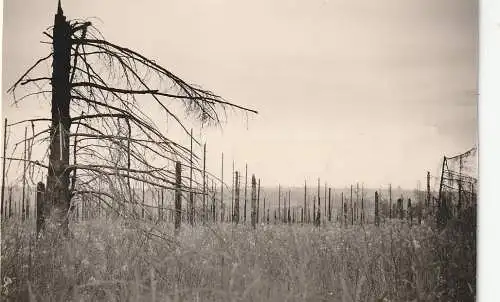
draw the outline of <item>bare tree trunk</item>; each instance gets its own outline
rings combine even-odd
[[[257,198],[257,223],[259,223],[260,215],[260,189],[261,191],[260,182],[260,177],[258,180]]]
[[[142,210],[141,212],[142,216],[141,214],[142,219],[144,219],[145,213],[145,183],[143,183],[142,190]]]
[[[327,184],[325,181],[324,194],[324,212],[323,219],[326,223],[327,217],[328,219],[327,204],[326,202],[327,198]]]
[[[392,214],[393,216],[392,211],[392,186],[393,185],[389,184],[389,218],[392,219]]]
[[[379,226],[380,219],[379,218],[379,195],[377,191],[375,193],[375,225],[378,226]]]
[[[354,219],[353,204],[353,187],[351,184],[350,191],[350,202],[351,218],[351,225],[355,224],[354,223]]]
[[[286,193],[284,194],[283,203],[283,218],[282,222],[285,223],[287,223],[287,208]]]
[[[365,216],[364,203],[364,183],[362,184],[361,197],[361,224],[364,224],[365,220]]]
[[[224,153],[222,153],[221,166],[221,199],[220,203],[221,215],[220,221],[221,223],[224,222]]]
[[[427,171],[427,191],[426,202],[426,206],[427,208],[430,207],[430,201],[431,197],[430,190],[430,173],[431,172]]]
[[[331,218],[332,214],[331,209],[331,188],[328,188],[328,221],[331,222]]]
[[[359,182],[357,182],[356,185],[356,199],[355,210],[356,208],[355,219],[358,223],[359,221]]]
[[[291,221],[291,189],[289,190],[288,203],[288,214],[287,212],[288,218],[288,222],[290,225]]]
[[[412,205],[411,200],[412,199],[408,198],[407,207],[407,218],[409,221],[410,226],[412,225],[413,215]]]
[[[305,179],[304,184],[304,201],[303,214],[302,221],[304,224],[304,218],[307,217],[307,184]]]
[[[194,224],[194,206],[193,183],[193,129],[191,129],[190,138],[190,185],[189,202],[188,219],[192,227]]]
[[[231,222],[233,222],[234,214],[234,202],[235,184],[235,176],[234,165],[234,161],[233,159],[232,168],[232,180],[231,197]]]
[[[313,199],[313,211],[312,218],[313,224],[316,224],[316,196],[314,196]]]
[[[278,221],[281,221],[281,212],[280,214],[281,210],[281,187],[279,183],[278,194]]]
[[[26,179],[27,159],[27,127],[25,127],[24,142],[23,163],[23,172],[22,177],[23,181],[22,188],[22,196],[21,201],[22,199],[21,218],[23,222],[27,217],[26,216],[26,206],[25,202],[26,192]]]
[[[37,234],[39,234],[41,230],[45,229],[44,228],[46,209],[45,198],[45,188],[44,183],[40,182],[37,184],[36,201],[36,230]]]
[[[164,220],[164,216],[165,214],[164,215],[165,210],[164,205],[164,192],[163,188],[159,189],[161,190],[161,218],[162,222]],[[168,217],[167,218],[168,220]]]
[[[131,167],[131,148],[130,150],[131,144],[131,127],[129,119],[125,119],[127,126],[127,132],[128,136],[127,145],[127,180],[128,192],[130,204],[132,207],[133,216],[135,217],[136,213],[135,204],[135,200],[131,185],[130,171]],[[75,138],[75,143],[76,141],[76,136]]]
[[[181,225],[181,216],[182,212],[181,209],[182,203],[181,196],[182,198],[181,185],[181,164],[180,162],[176,162],[175,170],[176,174],[176,180],[175,201],[175,230],[177,234],[179,230]]]
[[[216,189],[213,178],[212,181],[212,215],[212,220],[214,224],[216,221]]]
[[[266,199],[264,196],[263,201],[263,223],[266,219]]]
[[[237,170],[235,173],[235,199],[233,223],[234,221],[237,225],[239,222],[240,215],[239,208],[239,197],[240,193],[239,182],[239,174]]]
[[[9,187],[9,212],[8,217],[11,218],[13,214],[12,207],[12,187]]]
[[[317,218],[315,218],[317,226],[319,226],[321,223],[321,210],[320,193],[320,180],[318,177],[318,195],[317,193],[318,201],[318,207]]]
[[[342,204],[343,208],[342,208],[344,219],[344,223],[346,227],[348,223],[348,211],[347,202],[344,202],[344,192],[341,193]]]
[[[251,192],[251,223],[253,228],[255,229],[256,227],[257,218],[256,199],[256,182],[255,175],[252,175],[251,184],[252,185]]]
[[[204,144],[203,153],[203,193],[202,202],[203,206],[202,213],[203,213],[202,216],[203,223],[207,222],[206,221],[206,193],[207,195],[206,188],[206,143]]]
[[[71,121],[69,112],[70,98],[70,86],[69,79],[71,47],[71,32],[70,25],[67,21],[60,6],[59,5],[57,14],[55,15],[53,45],[52,103],[51,105],[52,117],[52,123],[50,133],[51,138],[47,184],[47,201],[53,208],[56,220],[64,234],[68,234],[68,213],[70,201],[69,182],[69,171],[67,168],[69,164],[69,138]]]
[[[444,172],[447,159],[444,155],[443,160],[440,184],[439,190],[438,201],[438,212],[436,216],[437,220],[437,224],[440,229],[444,228],[447,222],[448,214],[447,216],[448,212],[447,202],[446,198],[443,198],[443,190]]]
[[[247,164],[245,164],[245,179],[244,200],[244,223],[246,223],[247,211],[247,189],[248,173]]]
[[[7,118],[5,118],[4,123],[4,128],[3,145],[3,149],[2,170],[2,182],[1,195],[0,200],[1,198],[1,216],[3,219],[7,215],[6,210],[4,212],[4,204],[7,204],[4,202],[5,190],[5,186],[6,174],[5,170],[6,166],[6,159],[7,135]]]

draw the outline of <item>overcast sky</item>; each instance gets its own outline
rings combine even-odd
[[[246,117],[238,113],[230,115],[223,129],[203,129],[202,138],[207,141],[209,169],[219,174],[221,152],[225,153],[225,175],[230,175],[231,161],[235,160],[237,169],[243,170],[247,161],[250,173],[256,173],[265,185],[302,185],[305,178],[314,183],[318,177],[339,188],[359,180],[372,187],[388,184],[411,188],[424,179],[427,169],[437,176],[443,154],[454,155],[472,148],[477,143],[477,56],[478,18],[477,1],[465,0],[224,0],[171,0],[143,1],[121,0],[63,0],[63,9],[68,18],[98,17],[92,20],[108,40],[136,50],[153,59],[188,81],[196,83],[221,95],[232,102],[259,110],[259,115]],[[3,115],[14,121],[26,116],[50,116],[49,108],[36,101],[19,108],[10,106],[12,98],[4,92],[38,57],[50,52],[50,46],[38,43],[45,38],[41,33],[52,24],[57,5],[56,0],[4,0],[3,47]],[[154,120],[163,119],[152,110]]]

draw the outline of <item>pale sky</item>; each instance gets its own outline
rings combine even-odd
[[[251,173],[256,173],[264,185],[302,185],[305,179],[314,184],[318,177],[334,186],[342,187],[358,181],[374,188],[390,183],[395,187],[414,188],[419,180],[424,183],[426,170],[437,176],[443,155],[454,155],[472,148],[477,143],[477,68],[478,16],[477,1],[455,0],[223,0],[132,1],[126,0],[62,0],[63,9],[68,19],[98,17],[91,20],[108,40],[133,49],[153,59],[188,81],[215,92],[232,102],[258,110],[259,115],[246,117],[240,113],[230,114],[222,129],[203,129],[202,140],[207,142],[209,170],[219,175],[221,151],[225,154],[225,177],[231,174],[231,160],[235,160],[237,169],[243,172],[247,162]],[[4,0],[2,95],[3,115],[13,121],[28,116],[51,116],[47,104],[35,101],[18,109],[10,105],[12,98],[4,92],[36,59],[50,52],[50,45],[40,44],[43,30],[52,25],[57,5],[56,0]],[[162,118],[151,108],[152,118],[162,124]]]

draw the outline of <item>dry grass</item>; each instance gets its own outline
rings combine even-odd
[[[442,263],[436,255],[439,235],[426,226],[410,226],[397,222],[383,225],[378,228],[372,225],[344,228],[334,225],[318,228],[296,225],[260,225],[255,232],[250,226],[219,225],[184,227],[176,240],[171,224],[159,225],[142,222],[109,221],[98,219],[72,225],[74,237],[64,240],[54,232],[48,232],[42,240],[34,241],[32,225],[8,221],[2,226],[2,296],[5,301],[397,301],[434,301],[444,299],[442,281]]]

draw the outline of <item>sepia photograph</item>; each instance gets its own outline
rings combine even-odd
[[[1,197],[1,244],[0,301],[381,301],[477,301],[477,233],[479,185],[479,115],[480,4],[478,0],[166,0],[86,0],[4,0],[2,36]]]

